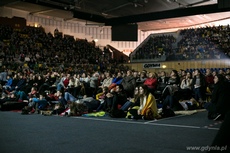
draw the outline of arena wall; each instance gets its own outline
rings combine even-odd
[[[230,60],[228,59],[223,59],[219,60],[203,60],[177,61],[167,61],[161,62],[148,62],[136,63],[132,63],[124,64],[124,65],[129,67],[132,69],[139,71],[146,70],[152,72],[158,72],[163,70],[167,72],[169,72],[174,69],[180,71],[178,70],[184,69],[182,70],[191,69],[195,69],[214,68],[230,68]]]

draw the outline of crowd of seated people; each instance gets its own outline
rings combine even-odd
[[[229,47],[230,49],[229,43],[229,39],[228,41],[230,30],[229,25],[226,26],[209,26],[198,28],[194,28],[179,30],[179,36],[180,37],[176,38],[171,35],[161,35],[149,38],[148,41],[138,48],[135,52],[131,54],[133,60],[148,59],[154,59],[158,58],[162,55],[166,55],[166,60],[169,61],[177,60],[206,59],[224,59],[230,57]],[[174,42],[178,42],[176,46],[171,46],[176,43]]]
[[[1,36],[1,58],[3,59],[0,76],[2,97],[1,98],[1,106],[7,101],[25,102],[29,105],[25,108],[32,114],[37,110],[47,109],[51,102],[56,106],[49,109],[55,109],[54,112],[59,113],[67,108],[72,107],[79,109],[87,106],[88,110],[106,111],[114,117],[123,116],[134,106],[129,103],[130,107],[121,107],[127,106],[126,102],[130,102],[130,99],[134,98],[134,92],[137,87],[140,96],[140,100],[131,101],[137,105],[137,110],[129,118],[133,115],[137,118],[151,119],[160,117],[156,111],[156,106],[164,109],[173,110],[202,108],[206,99],[207,86],[211,90],[213,90],[214,78],[217,74],[221,74],[225,76],[225,81],[229,81],[229,69],[221,69],[218,71],[214,71],[206,69],[207,75],[202,71],[195,69],[189,72],[178,73],[175,69],[168,76],[163,70],[160,74],[144,71],[138,72],[122,65],[118,65],[107,59],[103,59],[100,52],[95,51],[96,48],[85,40],[75,40],[70,37],[63,38],[58,35],[46,34],[42,28],[27,27],[19,31],[14,31],[11,27],[0,26]],[[166,46],[170,48],[170,44],[162,46],[158,45],[164,41],[173,42],[176,40],[170,41],[171,36],[161,36],[156,38],[156,44],[158,52],[163,50],[159,48]],[[81,98],[80,104],[85,103],[81,107],[74,104],[78,103]],[[180,107],[183,101],[187,107]],[[72,114],[78,114],[75,108]]]
[[[95,46],[95,43],[89,42],[85,39],[76,39],[76,41],[73,37],[58,35],[53,35],[50,33],[46,33],[42,27],[37,28],[28,26],[23,28],[20,30],[15,30],[9,26],[0,25],[0,59],[2,59],[3,64],[8,68],[12,68],[15,70],[21,66],[27,67],[36,71],[40,71],[44,69],[51,68],[58,68],[61,72],[64,68],[73,69],[76,71],[81,71],[90,67],[93,71],[99,69],[102,71],[108,68],[113,70],[116,64],[116,60],[108,57],[104,57],[103,52],[101,49]]]
[[[174,70],[168,75],[163,71],[158,74],[156,73],[144,71],[139,72],[134,70],[119,71],[114,73],[108,71],[102,72],[99,71],[83,73],[76,73],[49,71],[43,72],[42,74],[31,71],[26,72],[24,71],[18,72],[16,71],[11,74],[5,69],[0,75],[0,79],[6,77],[5,81],[1,80],[1,89],[2,93],[1,100],[1,105],[8,101],[26,102],[28,113],[31,113],[48,108],[59,114],[66,109],[79,103],[84,103],[85,112],[89,113],[95,111],[95,112],[104,111],[111,115],[113,117],[123,117],[141,119],[152,119],[160,118],[161,116],[156,109],[156,107],[165,110],[184,110],[204,108],[204,104],[207,103],[206,95],[208,86],[210,90],[214,90],[213,86],[215,82],[214,80],[215,76],[213,74],[211,69],[207,69],[207,74],[202,73],[199,69],[195,69],[192,73]],[[225,86],[229,87],[230,79],[230,68],[216,73],[215,75],[222,75],[225,82]],[[135,96],[135,90],[138,90],[141,101]],[[142,112],[142,109],[146,109],[147,113]],[[72,114],[78,114],[77,111]],[[129,113],[129,117],[125,115]],[[135,101],[130,99],[135,98]]]
[[[137,50],[136,51],[132,58],[135,59],[149,59],[160,58],[162,54],[163,55],[167,54],[171,52],[172,52],[172,43],[175,43],[176,39],[171,35],[162,35],[158,36],[150,37],[146,43],[144,44]]]
[[[228,44],[229,30],[230,30],[229,25],[225,26],[213,26],[211,27],[207,26],[202,28],[190,29],[181,30],[180,34],[182,38],[178,44],[179,52],[183,54],[183,58],[186,59],[222,59],[228,57],[229,57],[230,52],[229,51],[229,42]]]

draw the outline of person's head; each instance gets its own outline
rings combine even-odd
[[[65,76],[68,78],[72,77],[71,76],[69,73]]]
[[[172,69],[171,74],[170,76],[174,76],[174,77],[178,76],[178,71],[177,70],[173,70]]]
[[[226,70],[226,74],[230,74],[230,68],[229,68],[227,69]]]
[[[219,83],[223,83],[225,81],[225,77],[221,74],[219,74],[214,77],[214,82],[215,84]]]
[[[32,91],[36,91],[38,89],[36,87],[32,87],[31,90]]]
[[[7,75],[7,79],[10,79],[12,77],[9,75]]]
[[[38,75],[38,80],[42,80],[42,76],[40,75]]]
[[[212,74],[212,73],[211,69],[207,68],[206,71],[206,75],[208,75]]]
[[[103,93],[108,93],[109,92],[109,88],[106,86],[102,88]]]
[[[140,75],[141,78],[146,78],[147,77],[145,72],[141,72]]]
[[[181,76],[186,76],[187,75],[186,71],[181,69]]]
[[[133,74],[131,70],[130,70],[128,70],[126,74],[128,76],[134,75]]]
[[[212,74],[214,76],[216,76],[218,74],[217,71],[213,71]]]
[[[157,73],[151,72],[149,73],[148,74],[148,78],[156,78],[157,77],[156,74]]]
[[[200,76],[201,75],[201,71],[198,69],[196,69],[194,73],[195,76]]]
[[[227,73],[225,77],[227,81],[230,81],[230,73],[229,73],[228,74]]]
[[[117,75],[117,77],[122,77],[122,73],[120,72],[118,72]]]
[[[160,77],[166,76],[166,72],[165,71],[161,71],[160,75],[162,76]]]
[[[123,85],[119,84],[117,84],[116,87],[115,91],[118,92],[122,92],[124,90]]]
[[[106,72],[105,76],[106,74],[106,78],[110,78],[112,76],[110,72]]]
[[[134,77],[138,77],[138,72],[136,71],[134,71],[133,74]]]
[[[149,91],[147,86],[145,85],[140,85],[139,88],[139,92],[140,96],[144,96],[148,95]]]
[[[40,94],[39,97],[40,101],[41,100],[46,96],[44,94]]]
[[[138,87],[139,86],[135,87],[134,92],[134,96],[139,94],[139,88]]]
[[[186,79],[191,79],[192,78],[192,74],[189,72],[187,72],[186,75]]]
[[[86,74],[84,73],[82,73],[81,77],[84,78],[86,77]]]

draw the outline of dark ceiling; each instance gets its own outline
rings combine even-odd
[[[223,20],[230,18],[230,7],[220,8],[216,0],[112,0],[44,0],[24,0],[20,1],[12,0],[1,0],[0,5],[28,11],[32,14],[34,13],[46,15],[50,16],[54,16],[63,18],[67,20],[76,20],[76,19],[93,22],[110,26],[117,24],[137,23],[140,30],[145,31],[164,29],[177,28],[196,25],[206,23]],[[72,15],[70,16],[63,16],[65,14]]]

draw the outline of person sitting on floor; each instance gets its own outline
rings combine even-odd
[[[37,111],[37,113],[41,112],[39,111],[45,109],[48,104],[48,102],[45,97],[46,97],[45,92],[44,94],[40,94],[39,97],[40,98],[32,98],[29,100],[28,107],[30,107],[32,111],[32,112]]]
[[[106,96],[108,92],[109,94],[109,88],[106,86],[102,88],[102,93],[98,93],[96,96],[96,100],[100,101],[100,104],[96,110],[97,112],[102,110],[105,109],[106,106],[105,105],[106,103],[105,102],[107,98]]]
[[[220,119],[224,119],[226,112],[228,112],[230,109],[230,105],[229,101],[230,97],[229,90],[230,88],[226,82],[224,76],[220,74],[219,74],[214,77],[214,81],[215,85],[212,93],[211,102],[206,103],[205,106],[205,107],[208,111],[208,118],[211,119],[215,120]]]
[[[114,92],[110,93],[107,94],[107,97],[111,97],[111,102],[112,100],[111,107],[111,111],[118,110],[118,106],[121,105],[121,106],[125,104],[127,101],[127,97],[124,90],[123,86],[121,84],[117,84],[119,85],[116,85],[115,90]]]
[[[134,95],[133,98],[127,98],[128,101],[123,105],[120,109],[124,111],[124,112],[129,110],[131,107],[138,106],[140,105],[140,101],[139,90],[137,86],[134,91]]]
[[[140,85],[139,87],[140,103],[139,107],[138,107],[135,109],[130,109],[127,115],[127,118],[132,119],[143,119],[148,120],[157,119],[161,117],[158,113],[157,105],[156,102],[155,98],[149,91],[147,86],[145,85]]]

